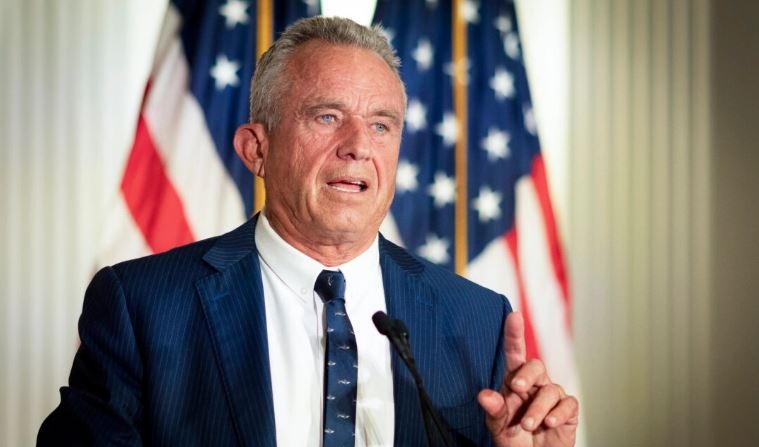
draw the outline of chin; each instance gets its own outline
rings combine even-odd
[[[332,232],[357,235],[364,233],[374,235],[379,229],[381,223],[367,218],[367,214],[358,212],[333,212],[333,214],[329,215],[325,221],[325,228],[330,228]]]

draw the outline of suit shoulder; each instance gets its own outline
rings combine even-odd
[[[407,250],[381,237],[381,244],[382,250],[403,268],[415,275],[432,289],[438,291],[440,296],[450,296],[454,295],[464,299],[473,298],[490,300],[495,304],[501,304],[506,298],[502,295],[461,276],[445,268],[430,262],[411,253]]]
[[[464,299],[471,298],[491,300],[494,303],[501,303],[506,297],[492,290],[472,281],[453,272],[448,269],[425,260],[421,260],[425,265],[425,276],[432,287],[441,291],[445,295],[455,294]]]
[[[141,275],[147,272],[154,272],[171,270],[176,269],[185,269],[194,265],[200,265],[204,254],[214,245],[219,236],[206,239],[170,249],[161,253],[148,255],[138,258],[123,261],[113,265],[111,269],[119,276]]]
[[[152,272],[160,272],[165,275],[173,271],[207,273],[219,266],[218,259],[224,259],[229,263],[255,250],[253,238],[253,229],[255,225],[255,219],[251,219],[234,229],[224,234],[201,240],[174,248],[164,252],[121,262],[112,267],[118,275],[141,275]]]

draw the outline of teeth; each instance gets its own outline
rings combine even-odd
[[[335,187],[340,188],[340,185],[351,185],[357,187],[362,191],[366,190],[367,186],[366,182],[357,180],[347,180],[345,181],[340,181],[330,182],[330,186],[331,185]]]
[[[363,191],[367,188],[365,183],[361,181],[356,181],[354,182],[349,182],[352,184],[358,186],[361,191]]]
[[[346,180],[344,181],[328,182],[333,187],[344,191],[353,192],[362,192],[367,190],[366,182],[359,180]]]

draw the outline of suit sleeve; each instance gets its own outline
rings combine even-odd
[[[98,272],[87,289],[79,325],[80,346],[76,354],[69,379],[69,386],[60,388],[61,402],[42,424],[37,439],[37,446],[61,446],[98,445],[133,446],[142,445],[141,434],[142,413],[141,390],[142,365],[122,285],[113,268],[107,267]]]
[[[490,389],[499,390],[503,384],[505,369],[505,358],[503,334],[506,318],[512,311],[512,309],[509,301],[505,296],[501,295],[502,301],[502,314],[501,323],[495,355],[493,373],[491,379]]]

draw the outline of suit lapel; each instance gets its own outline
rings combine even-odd
[[[259,262],[254,240],[255,219],[251,219],[241,227],[219,238],[215,246],[204,256],[205,260],[218,271],[198,281],[196,285],[213,343],[217,362],[220,368],[227,401],[230,407],[238,440],[241,445],[275,446],[275,429],[263,293]]]
[[[425,269],[424,265],[404,251],[380,237],[380,259],[388,316],[404,321],[408,329],[412,353],[426,389],[431,390],[438,386],[429,373],[435,369],[434,360],[439,340],[435,304],[435,298],[426,283],[420,280],[420,276]],[[426,441],[417,393],[413,379],[400,357],[393,350],[392,361],[395,414],[395,445],[424,445]]]

